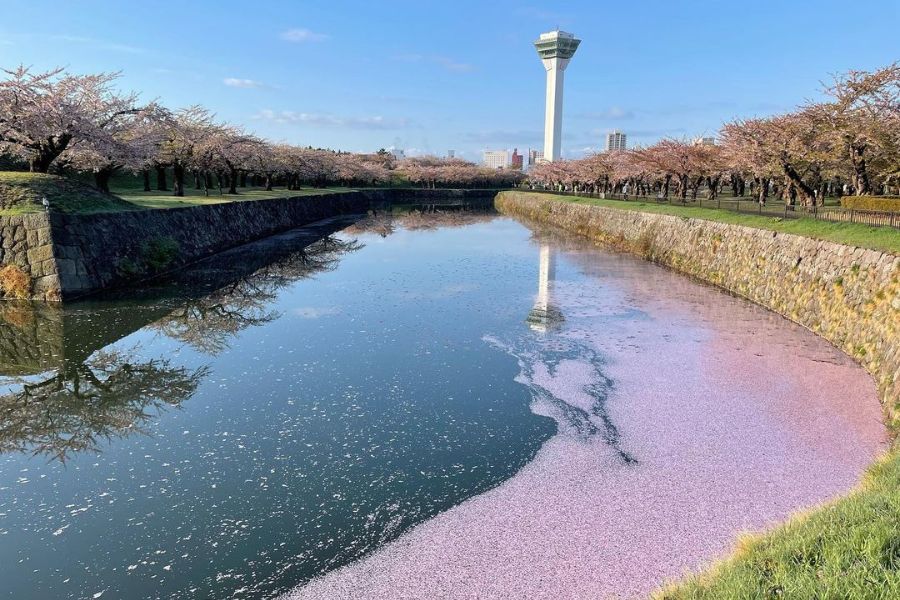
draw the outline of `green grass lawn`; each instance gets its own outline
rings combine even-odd
[[[351,188],[302,188],[298,190],[287,190],[281,187],[267,192],[264,187],[238,188],[238,195],[232,195],[225,193],[219,196],[217,188],[207,196],[203,190],[185,189],[185,197],[173,197],[171,192],[159,191],[145,192],[129,188],[123,189],[112,188],[113,192],[120,198],[140,208],[172,208],[229,202],[291,197],[326,194],[347,191]]]
[[[767,534],[746,537],[732,556],[706,572],[659,591],[655,597],[661,600],[716,599],[829,599],[900,598],[900,450],[895,450],[869,469],[859,489],[841,499],[793,518]]]
[[[49,202],[52,210],[64,212],[84,212],[82,213],[134,210],[139,208],[118,197],[100,192],[95,188],[77,180],[64,178],[53,175],[23,172],[0,172],[0,214],[7,215],[44,211],[42,201],[45,197]]]
[[[873,227],[861,224],[833,222],[809,218],[787,219],[762,215],[747,214],[711,208],[638,202],[629,202],[605,199],[582,198],[567,196],[553,196],[556,198],[578,204],[587,204],[611,208],[697,218],[788,233],[850,245],[900,254],[900,229],[885,227]]]
[[[184,197],[174,197],[170,191],[157,191],[145,192],[122,179],[114,179],[110,194],[105,194],[83,179],[36,173],[0,171],[0,215],[23,214],[44,211],[42,199],[47,197],[52,211],[70,213],[89,213],[183,207],[218,203],[327,194],[349,190],[349,188],[304,188],[297,190],[275,189],[267,192],[263,187],[238,188],[238,195],[219,194],[217,188],[208,195],[202,190],[186,188]]]

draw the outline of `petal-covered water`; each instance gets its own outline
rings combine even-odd
[[[300,597],[465,597],[476,590],[493,597],[638,595],[726,550],[739,530],[758,528],[850,487],[884,442],[873,382],[845,357],[812,335],[756,307],[647,263],[532,231],[511,219],[411,215],[399,220],[377,216],[355,224],[335,222],[278,236],[207,261],[154,288],[65,308],[4,304],[0,326],[0,598],[271,598],[293,589]]]

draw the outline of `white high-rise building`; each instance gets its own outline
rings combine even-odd
[[[543,151],[534,149],[529,149],[528,160],[528,166],[530,167],[544,160],[544,155]]]
[[[623,151],[627,149],[627,135],[617,130],[613,130],[607,134],[605,150],[608,152],[613,151]]]
[[[539,38],[534,44],[547,72],[544,147],[544,159],[550,161],[558,160],[561,155],[561,138],[564,72],[570,60],[579,46],[581,40],[575,38],[573,34],[557,30],[541,34]]]
[[[485,150],[483,153],[483,164],[490,168],[505,168],[508,164],[508,154],[506,150],[499,150],[495,151]]]

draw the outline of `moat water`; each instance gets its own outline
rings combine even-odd
[[[727,551],[741,531],[759,529],[850,488],[886,443],[873,382],[850,360],[811,334],[758,307],[648,263],[496,215],[469,212],[371,217],[329,221],[233,250],[144,288],[59,308],[11,302],[0,306],[0,598],[90,598],[463,597],[477,591],[491,597],[554,597],[639,596]]]

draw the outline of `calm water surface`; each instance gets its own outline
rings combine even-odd
[[[411,231],[335,231],[319,242],[300,230],[204,263],[179,276],[179,281],[129,297],[76,305],[63,311],[25,305],[3,305],[0,422],[0,589],[8,598],[184,598],[267,597],[368,552],[413,525],[501,482],[525,464],[555,429],[551,421],[529,412],[529,390],[515,382],[516,360],[481,340],[486,333],[524,329],[534,291],[535,253],[528,230],[507,220],[469,226]]]
[[[595,345],[554,337],[567,318],[551,300],[553,281],[560,277],[571,290],[605,276],[591,265],[591,256],[611,256],[592,249],[555,260],[560,241],[537,241],[531,230],[512,220],[490,216],[434,217],[412,215],[404,219],[370,218],[362,222],[337,221],[284,234],[222,255],[149,288],[59,309],[6,303],[0,310],[0,598],[271,598],[370,554],[418,524],[510,480],[562,429],[598,441],[611,452],[611,468],[618,473],[650,457],[640,444],[628,445],[605,403],[616,381],[605,376],[604,355]],[[560,401],[551,383],[536,384],[544,370],[560,371],[577,361],[593,374],[574,400]],[[595,316],[612,331],[651,320],[637,303]],[[628,288],[620,270],[604,284],[612,290]],[[695,345],[701,332],[684,337],[685,347]],[[530,355],[540,352],[539,369]]]

